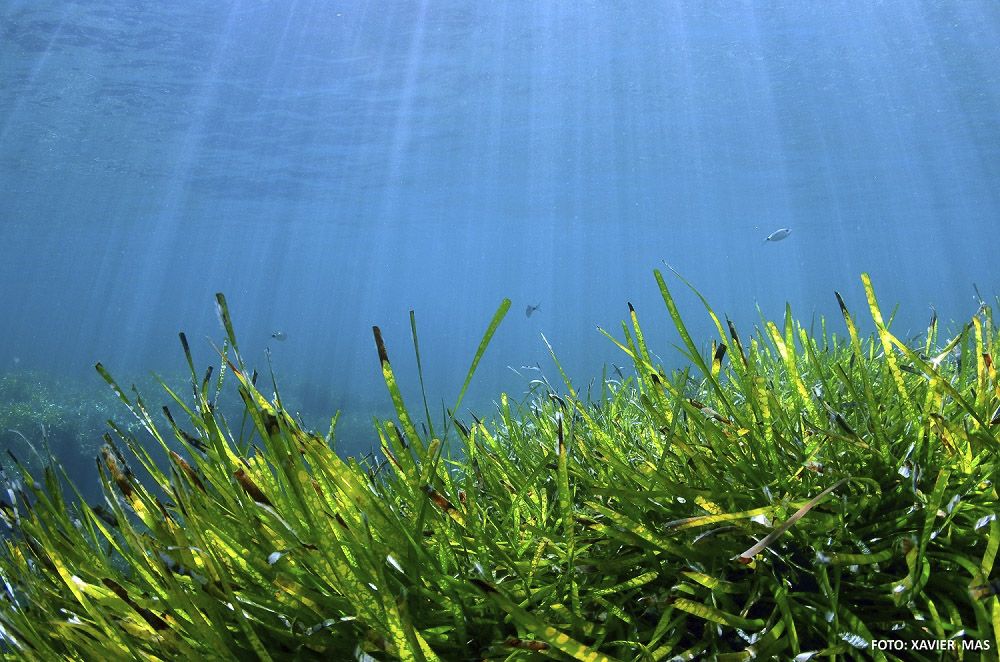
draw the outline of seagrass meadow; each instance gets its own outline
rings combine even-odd
[[[114,422],[97,462],[106,503],[82,503],[54,463],[36,478],[27,469],[4,477],[1,626],[4,658],[30,660],[310,659],[447,660],[940,659],[985,659],[995,654],[1000,614],[994,565],[1000,541],[996,485],[999,387],[994,359],[998,330],[988,302],[947,334],[933,318],[921,339],[896,337],[865,275],[866,306],[838,301],[844,318],[807,328],[791,315],[744,331],[704,307],[718,333],[714,340],[690,337],[663,275],[654,273],[689,366],[679,370],[656,364],[631,305],[627,322],[607,336],[632,360],[632,369],[587,388],[542,380],[520,403],[500,394],[493,417],[462,419],[462,396],[510,303],[504,300],[488,327],[455,405],[435,421],[426,402],[406,405],[378,328],[374,335],[383,375],[396,411],[395,420],[374,420],[383,458],[363,461],[337,456],[335,417],[326,436],[302,428],[274,386],[243,362],[224,297],[217,298],[226,331],[218,369],[201,372],[181,335],[190,375],[189,390],[165,389],[166,408],[118,385],[104,366],[97,368],[141,425],[136,435]],[[224,391],[238,392],[245,409],[238,419],[224,417],[213,404]],[[939,642],[936,650],[902,652],[874,641]],[[414,352],[420,366],[415,317],[411,316]]]

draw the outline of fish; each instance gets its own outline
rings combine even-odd
[[[791,234],[792,230],[789,228],[780,228],[767,236],[764,240],[766,242],[775,242],[780,241],[786,238]]]
[[[287,338],[287,334],[282,331],[276,331],[271,334],[272,339],[284,342]]]
[[[526,317],[531,318],[532,314],[540,309],[540,304],[532,306],[533,305],[527,305],[525,312]]]

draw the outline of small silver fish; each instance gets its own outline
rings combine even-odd
[[[280,331],[276,331],[271,334],[272,338],[279,341],[285,341],[287,338],[287,333]]]
[[[525,313],[526,317],[530,318],[532,314],[536,311],[540,309],[540,304],[538,304],[533,306],[529,304],[526,308]]]
[[[782,228],[773,232],[764,239],[765,242],[775,242],[780,241],[786,238],[791,234],[792,230],[789,228]]]

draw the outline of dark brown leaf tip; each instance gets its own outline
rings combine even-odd
[[[839,292],[835,291],[834,293],[836,297],[838,304],[843,315],[848,315],[848,310],[846,304],[844,300]]]
[[[716,363],[717,362],[721,363],[726,354],[727,350],[727,345],[721,343],[716,350],[713,359]]]
[[[377,325],[372,327],[375,340],[379,357],[380,363],[384,365],[389,363],[386,349],[383,340],[380,328]]]

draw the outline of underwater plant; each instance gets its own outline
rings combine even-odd
[[[375,423],[384,460],[373,464],[337,456],[334,418],[326,436],[306,430],[290,413],[276,387],[266,396],[253,370],[243,363],[224,297],[217,298],[226,333],[219,370],[199,376],[182,333],[190,393],[164,387],[172,402],[157,417],[138,392],[126,393],[101,365],[98,370],[170,463],[161,468],[136,434],[116,424],[98,462],[106,504],[90,505],[66,494],[55,467],[45,467],[41,481],[25,470],[0,507],[9,530],[0,553],[0,625],[5,657],[24,659],[239,659],[478,660],[487,659],[672,660],[699,659],[937,659],[937,652],[874,646],[874,642],[955,642],[956,655],[973,659],[996,647],[1000,616],[994,565],[1000,542],[996,485],[999,386],[993,360],[998,330],[985,305],[951,338],[941,340],[936,319],[918,346],[905,343],[890,332],[867,276],[863,280],[876,333],[864,338],[839,294],[847,335],[808,332],[790,313],[745,335],[704,305],[719,335],[706,353],[691,338],[661,272],[654,276],[691,366],[670,372],[653,361],[634,308],[613,340],[632,360],[632,377],[603,380],[600,396],[582,397],[567,377],[517,403],[501,393],[494,419],[464,422],[456,416],[435,427],[428,412],[421,426],[405,404],[379,329],[374,330],[379,362],[397,417]],[[484,334],[452,413],[461,411],[462,396],[511,302],[504,300]],[[214,405],[224,389],[236,390],[244,406],[238,421]],[[415,318],[410,317],[421,382]]]

